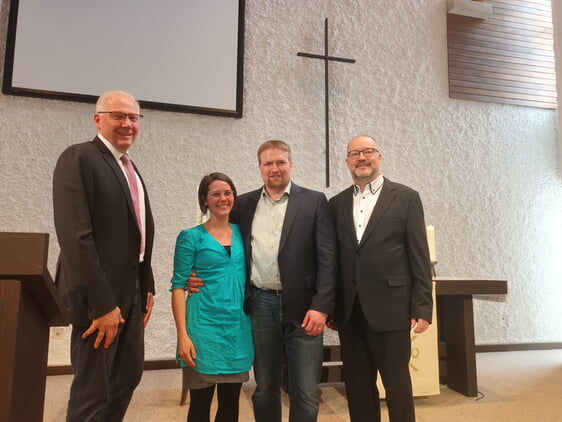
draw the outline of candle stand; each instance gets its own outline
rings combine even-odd
[[[436,277],[436,272],[435,267],[437,263],[437,261],[432,261],[430,262],[431,266],[431,269],[432,277]]]

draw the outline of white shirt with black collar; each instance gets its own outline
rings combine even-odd
[[[384,179],[381,173],[378,177],[366,185],[362,192],[358,185],[354,185],[353,214],[357,241],[360,242],[380,194],[384,180]]]

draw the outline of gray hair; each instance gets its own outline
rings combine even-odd
[[[140,105],[136,99],[133,95],[127,92],[119,90],[112,90],[103,93],[100,95],[96,103],[96,112],[105,111],[104,109],[106,105],[106,103],[109,99],[117,96],[121,96],[129,98],[135,102],[140,110]]]

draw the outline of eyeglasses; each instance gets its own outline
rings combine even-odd
[[[364,154],[362,155],[367,159],[368,159],[372,158],[375,154],[379,152],[377,149],[373,148],[366,148],[368,149],[360,150],[353,150],[348,152],[347,155],[350,159],[354,160],[359,158],[360,154]]]
[[[109,114],[109,116],[112,120],[116,121],[121,122],[128,118],[130,122],[135,123],[139,121],[143,116],[142,114],[128,113],[109,111],[98,111],[97,114]]]
[[[215,191],[208,194],[208,196],[214,199],[220,199],[223,194],[226,198],[229,198],[233,196],[234,195],[234,191],[230,190],[227,190],[222,192],[218,191]]]

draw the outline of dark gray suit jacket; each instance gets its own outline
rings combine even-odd
[[[99,317],[119,306],[124,316],[135,299],[137,278],[143,299],[142,309],[146,308],[146,297],[148,292],[154,293],[154,283],[151,260],[154,232],[154,225],[146,188],[144,184],[146,216],[146,231],[144,263],[138,264],[141,238],[127,181],[118,163],[100,139],[96,137],[93,141],[70,146],[60,155],[55,168],[53,182],[53,195],[55,226],[60,248],[60,253],[55,280],[57,287],[66,306],[70,312],[72,325],[89,326],[92,319]]]
[[[283,292],[286,316],[294,323],[300,325],[307,311],[311,309],[331,315],[333,313],[336,275],[336,245],[335,232],[326,197],[323,193],[304,188],[292,183],[281,235],[278,257],[278,262]],[[252,251],[251,246],[252,223],[262,188],[237,197],[235,208],[231,215],[232,221],[240,225],[244,239],[247,263],[247,294],[250,290],[250,279]]]
[[[336,226],[339,251],[339,267],[336,308],[337,324],[343,328],[350,317],[356,295],[357,294],[365,316],[373,329],[379,331],[390,331],[408,329],[410,325],[410,318],[423,318],[431,323],[432,311],[432,281],[425,225],[422,204],[418,193],[409,187],[393,182],[385,178],[382,190],[360,243],[357,242],[353,217],[353,187],[348,188],[330,200],[330,207]]]

